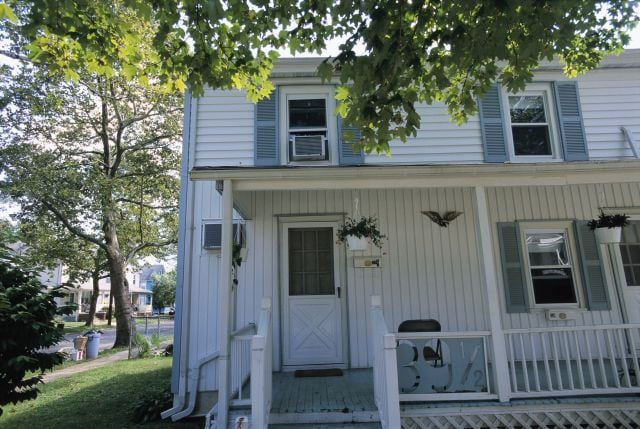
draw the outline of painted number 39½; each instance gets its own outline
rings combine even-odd
[[[398,345],[399,388],[401,393],[440,393],[460,391],[486,391],[486,375],[483,370],[482,359],[478,359],[483,349],[482,343],[468,344],[447,344],[429,340],[420,345],[408,340],[399,340]]]

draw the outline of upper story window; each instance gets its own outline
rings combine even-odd
[[[533,162],[547,160],[561,159],[561,152],[558,146],[559,139],[556,122],[554,116],[554,108],[549,85],[543,84],[533,84],[528,86],[526,91],[516,94],[504,94],[505,118],[507,125],[507,138],[509,142],[510,158],[515,161]]]
[[[509,94],[500,84],[493,85],[479,101],[483,148],[485,162],[496,163],[513,162],[578,161],[585,161],[589,159],[586,137],[584,130],[578,87],[575,81],[543,82],[530,83],[523,92]]]
[[[281,136],[281,155],[283,163],[307,165],[324,164],[337,164],[337,130],[336,119],[333,112],[334,98],[334,87],[311,86],[300,86],[282,87],[280,94],[280,129],[286,131]]]
[[[576,287],[575,270],[571,249],[569,228],[548,229],[534,228],[525,228],[523,232],[525,256],[525,262],[532,301],[535,306],[563,305],[561,306],[579,306],[579,301]]]

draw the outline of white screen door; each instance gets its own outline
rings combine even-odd
[[[335,248],[335,225],[326,222],[309,224],[288,224],[284,226],[282,243],[283,273],[283,365],[288,366],[327,365],[340,365],[344,364],[343,349],[343,327],[338,253]]]
[[[622,240],[619,246],[620,253],[619,264],[620,270],[623,274],[621,278],[624,303],[628,320],[627,323],[640,323],[640,221],[635,220],[630,222],[630,225],[622,229]]]

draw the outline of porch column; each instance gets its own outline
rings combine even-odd
[[[495,266],[491,237],[492,230],[487,205],[485,188],[481,186],[474,187],[475,206],[477,214],[477,233],[479,241],[480,261],[480,267],[483,274],[488,307],[491,335],[491,344],[493,355],[493,370],[495,375],[496,391],[501,402],[507,402],[510,398],[510,384],[506,352],[505,339],[501,323],[500,296]]]
[[[227,179],[223,181],[222,203],[223,207],[222,220],[222,226],[221,255],[218,286],[218,342],[219,346],[218,371],[218,412],[217,421],[223,423],[217,427],[226,427],[229,404],[229,391],[230,369],[229,353],[230,347],[230,319],[232,274],[232,236],[233,208],[233,194],[232,181]]]

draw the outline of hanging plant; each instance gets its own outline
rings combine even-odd
[[[379,231],[377,224],[377,219],[373,217],[364,217],[364,216],[358,219],[347,217],[343,225],[337,230],[337,237],[340,242],[349,241],[351,237],[359,239],[363,239],[369,241],[378,248],[382,248],[382,240],[387,237]],[[350,250],[366,250],[361,248],[355,247],[350,243],[348,243]],[[355,240],[351,241],[355,244]]]
[[[587,223],[589,228],[595,232],[597,240],[602,244],[619,243],[621,240],[621,229],[629,224],[629,216],[624,214],[605,214],[602,210],[597,219],[593,219]]]

